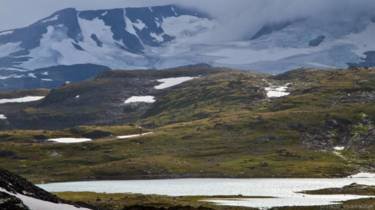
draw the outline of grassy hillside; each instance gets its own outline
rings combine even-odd
[[[52,131],[32,131],[24,130],[4,131],[0,133],[0,165],[37,182],[45,182],[71,180],[163,178],[172,177],[329,177],[346,176],[361,170],[373,171],[375,167],[375,74],[373,69],[358,69],[334,71],[312,70],[298,70],[275,76],[224,70],[203,75],[199,78],[157,93],[157,102],[144,108],[128,121],[128,126],[85,126],[87,130],[97,131],[93,142],[67,145],[48,143],[44,139],[60,135],[80,137],[88,135],[86,130],[78,132],[69,128]],[[76,111],[68,115],[64,110],[68,109],[86,111],[87,106],[78,108],[71,104],[66,109],[59,106],[51,106],[53,96],[66,94],[73,90],[87,91],[88,100],[94,100],[92,91],[101,92],[90,88],[85,83],[54,90],[39,106],[41,110],[62,110],[62,116],[81,116]],[[288,85],[291,95],[280,98],[267,98],[265,88],[271,85]],[[120,140],[116,136],[139,132],[138,124],[154,134],[137,138]],[[112,76],[105,76],[105,82],[120,81],[122,72],[109,72]],[[102,104],[91,103],[95,110]],[[338,146],[345,147],[342,151],[334,150]],[[104,78],[96,78],[95,83],[102,82]],[[105,113],[104,117],[111,118],[112,115]],[[119,95],[124,93],[116,88]],[[105,104],[101,109],[108,108]]]

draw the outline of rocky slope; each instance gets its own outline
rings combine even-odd
[[[189,80],[224,71],[225,69],[215,69],[205,65],[196,65],[198,66],[184,67],[167,70],[158,71],[148,70],[124,71],[109,71],[102,74],[94,79],[76,84],[68,84],[60,88],[51,90],[47,96],[42,100],[34,102],[28,105],[10,103],[0,104],[2,112],[7,118],[5,128],[42,129],[48,129],[65,128],[89,124],[110,124],[133,123],[142,117],[153,104],[141,102],[137,103],[126,103],[126,100],[134,96],[145,96],[154,97],[156,100],[170,91],[170,88],[157,88],[157,86],[164,83],[157,80],[171,78],[176,80],[183,79]]]
[[[40,100],[26,103],[6,103],[0,105],[1,114],[5,115],[0,122],[3,130],[0,134],[0,163],[35,181],[50,181],[73,180],[187,177],[318,177],[347,176],[357,171],[374,171],[374,134],[375,110],[374,106],[375,76],[373,69],[354,69],[330,71],[311,69],[303,69],[276,75],[258,74],[204,66],[192,66],[162,71],[108,71],[94,79],[45,92],[46,97]],[[91,138],[91,142],[73,145],[52,143],[47,139],[64,137]],[[17,92],[17,98],[32,92]],[[7,101],[13,93],[8,93],[3,96]],[[134,135],[124,140],[119,136]],[[148,135],[137,136],[147,131]],[[77,163],[80,169],[77,174]],[[42,130],[52,128],[58,130]],[[171,81],[176,83],[167,85]]]
[[[37,187],[23,178],[16,175],[0,168],[0,209],[7,210],[51,210],[55,209],[74,210],[83,209],[81,210],[86,210],[86,208],[81,208],[77,205],[75,206],[71,204],[65,204],[66,202],[56,196],[49,193]]]

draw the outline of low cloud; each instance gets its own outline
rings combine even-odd
[[[375,0],[236,0],[232,1],[224,0],[192,0],[179,3],[185,6],[195,7],[208,12],[215,17],[221,22],[222,26],[216,33],[216,37],[220,39],[239,39],[244,37],[248,37],[254,34],[263,26],[268,23],[281,22],[293,20],[301,18],[312,18],[318,21],[331,21],[333,22],[348,19],[354,20],[366,16],[375,16]]]
[[[61,1],[41,0],[0,0],[0,31],[6,29],[19,27],[27,25],[56,11],[68,7],[74,7],[81,10],[90,9],[97,9],[136,6],[150,6],[168,4],[178,4],[187,7],[192,7],[207,12],[218,20],[221,24],[214,33],[216,34],[209,39],[215,37],[218,41],[223,40],[234,40],[253,35],[257,30],[265,24],[275,22],[281,22],[298,18],[312,17],[319,21],[335,21],[346,18],[353,19],[359,18],[365,16],[375,15],[375,0],[234,0],[230,1],[226,0],[104,0],[65,0]]]

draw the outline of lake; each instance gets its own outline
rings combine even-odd
[[[195,196],[199,195],[204,196],[234,195],[253,196],[265,196],[274,198],[255,198],[227,199],[213,198],[205,201],[213,202],[219,205],[242,206],[260,208],[265,209],[273,207],[286,206],[304,206],[325,205],[332,204],[343,201],[361,198],[366,198],[366,196],[350,195],[308,195],[297,193],[301,191],[327,188],[340,187],[354,183],[368,185],[375,185],[375,178],[338,178],[316,179],[299,179],[293,178],[283,179],[278,179],[174,179],[152,180],[135,180],[113,181],[93,181],[71,182],[43,184],[38,186],[50,192],[56,192],[71,191],[76,192],[85,191],[103,193],[128,193],[151,194],[174,196]]]

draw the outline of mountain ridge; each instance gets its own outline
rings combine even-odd
[[[73,8],[61,10],[27,27],[0,32],[0,69],[19,71],[24,71],[59,65],[70,65],[88,63],[107,66],[113,69],[137,69],[164,68],[201,63],[207,63],[214,66],[221,66],[244,69],[255,69],[259,71],[276,73],[301,67],[322,68],[345,68],[349,66],[373,66],[374,60],[372,55],[375,48],[371,41],[375,23],[372,17],[365,16],[356,19],[328,20],[311,17],[303,17],[289,20],[269,21],[258,27],[253,34],[244,35],[241,39],[215,42],[210,39],[225,27],[219,18],[212,16],[205,12],[173,5],[155,7],[122,8],[91,10],[83,10],[79,11]]]
[[[0,33],[0,45],[5,43],[10,52],[10,56],[0,59],[0,65],[14,68],[25,69],[21,66],[17,68],[18,64],[30,61],[33,58],[38,60],[43,66],[34,62],[27,64],[25,68],[30,69],[35,64],[38,68],[60,63],[50,63],[46,60],[57,60],[69,55],[64,50],[73,51],[81,55],[80,59],[85,60],[90,59],[94,63],[90,54],[99,49],[101,53],[105,53],[104,48],[112,51],[117,48],[118,53],[131,58],[136,58],[138,54],[142,54],[146,46],[152,47],[159,46],[174,39],[174,37],[164,32],[160,25],[165,18],[187,16],[199,19],[204,17],[208,20],[208,17],[202,13],[185,9],[172,5],[163,6],[130,8],[113,9],[105,10],[84,10],[80,11],[73,8],[69,8],[58,11],[48,17],[26,27],[18,29],[10,30]],[[54,46],[44,46],[43,43],[51,41]],[[61,41],[66,46],[61,46],[55,43]],[[51,53],[50,57],[44,54],[47,52]],[[66,61],[71,63],[72,56]],[[38,55],[32,55],[34,50]],[[91,53],[82,53],[88,50]],[[117,62],[114,58],[112,62]],[[135,61],[128,60],[130,63]]]

